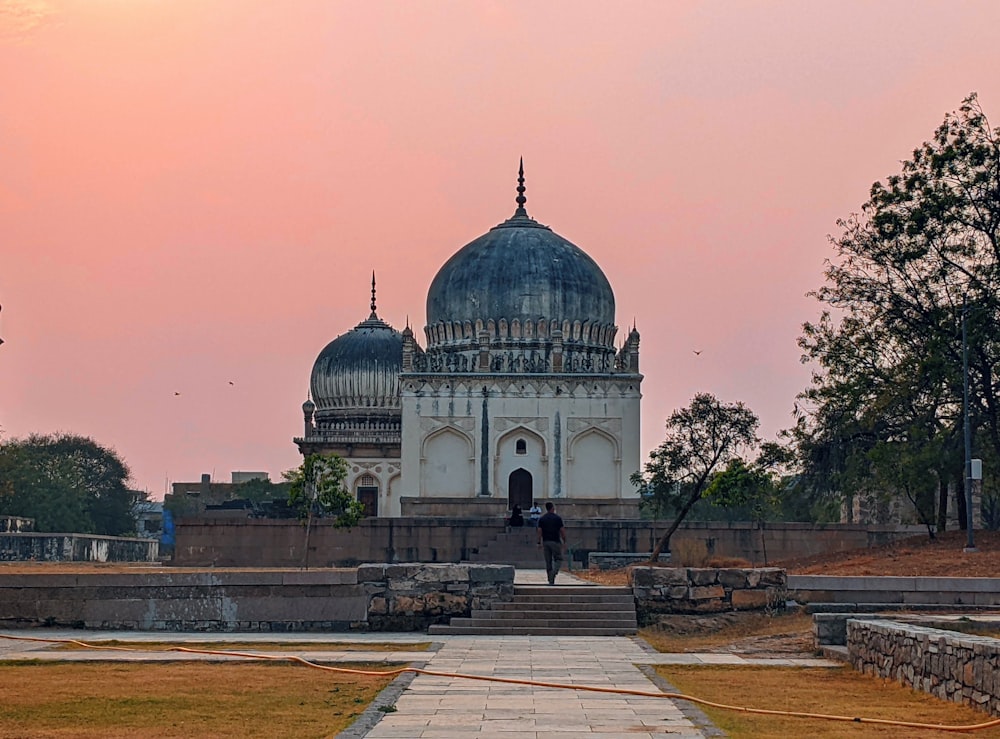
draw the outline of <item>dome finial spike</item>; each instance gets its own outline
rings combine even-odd
[[[523,157],[521,157],[519,161],[519,171],[516,202],[518,206],[515,212],[515,216],[528,216],[524,207],[526,202],[524,181]]]
[[[372,287],[371,292],[372,296],[371,301],[371,318],[377,318],[376,309],[376,287],[375,272],[373,269],[372,278]]]

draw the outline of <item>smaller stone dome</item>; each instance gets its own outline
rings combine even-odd
[[[316,407],[311,398],[307,398],[307,400],[303,403],[302,408],[304,414],[310,415],[314,412]]]
[[[373,311],[369,318],[330,342],[320,353],[313,366],[310,383],[311,394],[314,400],[318,418],[341,411],[358,410],[399,409],[399,375],[401,370],[403,338],[402,334],[380,319]]]

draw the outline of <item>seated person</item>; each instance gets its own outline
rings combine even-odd
[[[522,511],[519,505],[515,505],[509,519],[509,525],[512,527],[522,527],[524,524],[524,520]]]

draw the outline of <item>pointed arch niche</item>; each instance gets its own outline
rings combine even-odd
[[[465,434],[451,426],[433,432],[424,438],[421,450],[421,474],[420,491],[422,496],[437,497],[471,497],[475,496],[474,477],[474,449],[472,440]]]
[[[620,468],[621,464],[618,440],[609,434],[597,428],[590,428],[579,433],[572,438],[570,443],[567,468],[569,485],[566,493],[568,497],[597,498],[620,498]]]
[[[547,443],[544,437],[534,430],[519,425],[500,436],[496,443],[494,459],[493,479],[497,488],[497,496],[509,500],[511,473],[519,469],[530,475],[533,499],[541,501],[547,497],[548,464]]]

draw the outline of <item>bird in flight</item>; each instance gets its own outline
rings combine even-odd
[[[228,383],[230,386],[234,386],[236,384],[232,381],[228,381]]]
[[[175,396],[179,396],[182,394],[179,392],[175,392],[174,394]]]
[[[693,352],[696,356],[700,356],[701,355],[703,350],[693,350]]]

